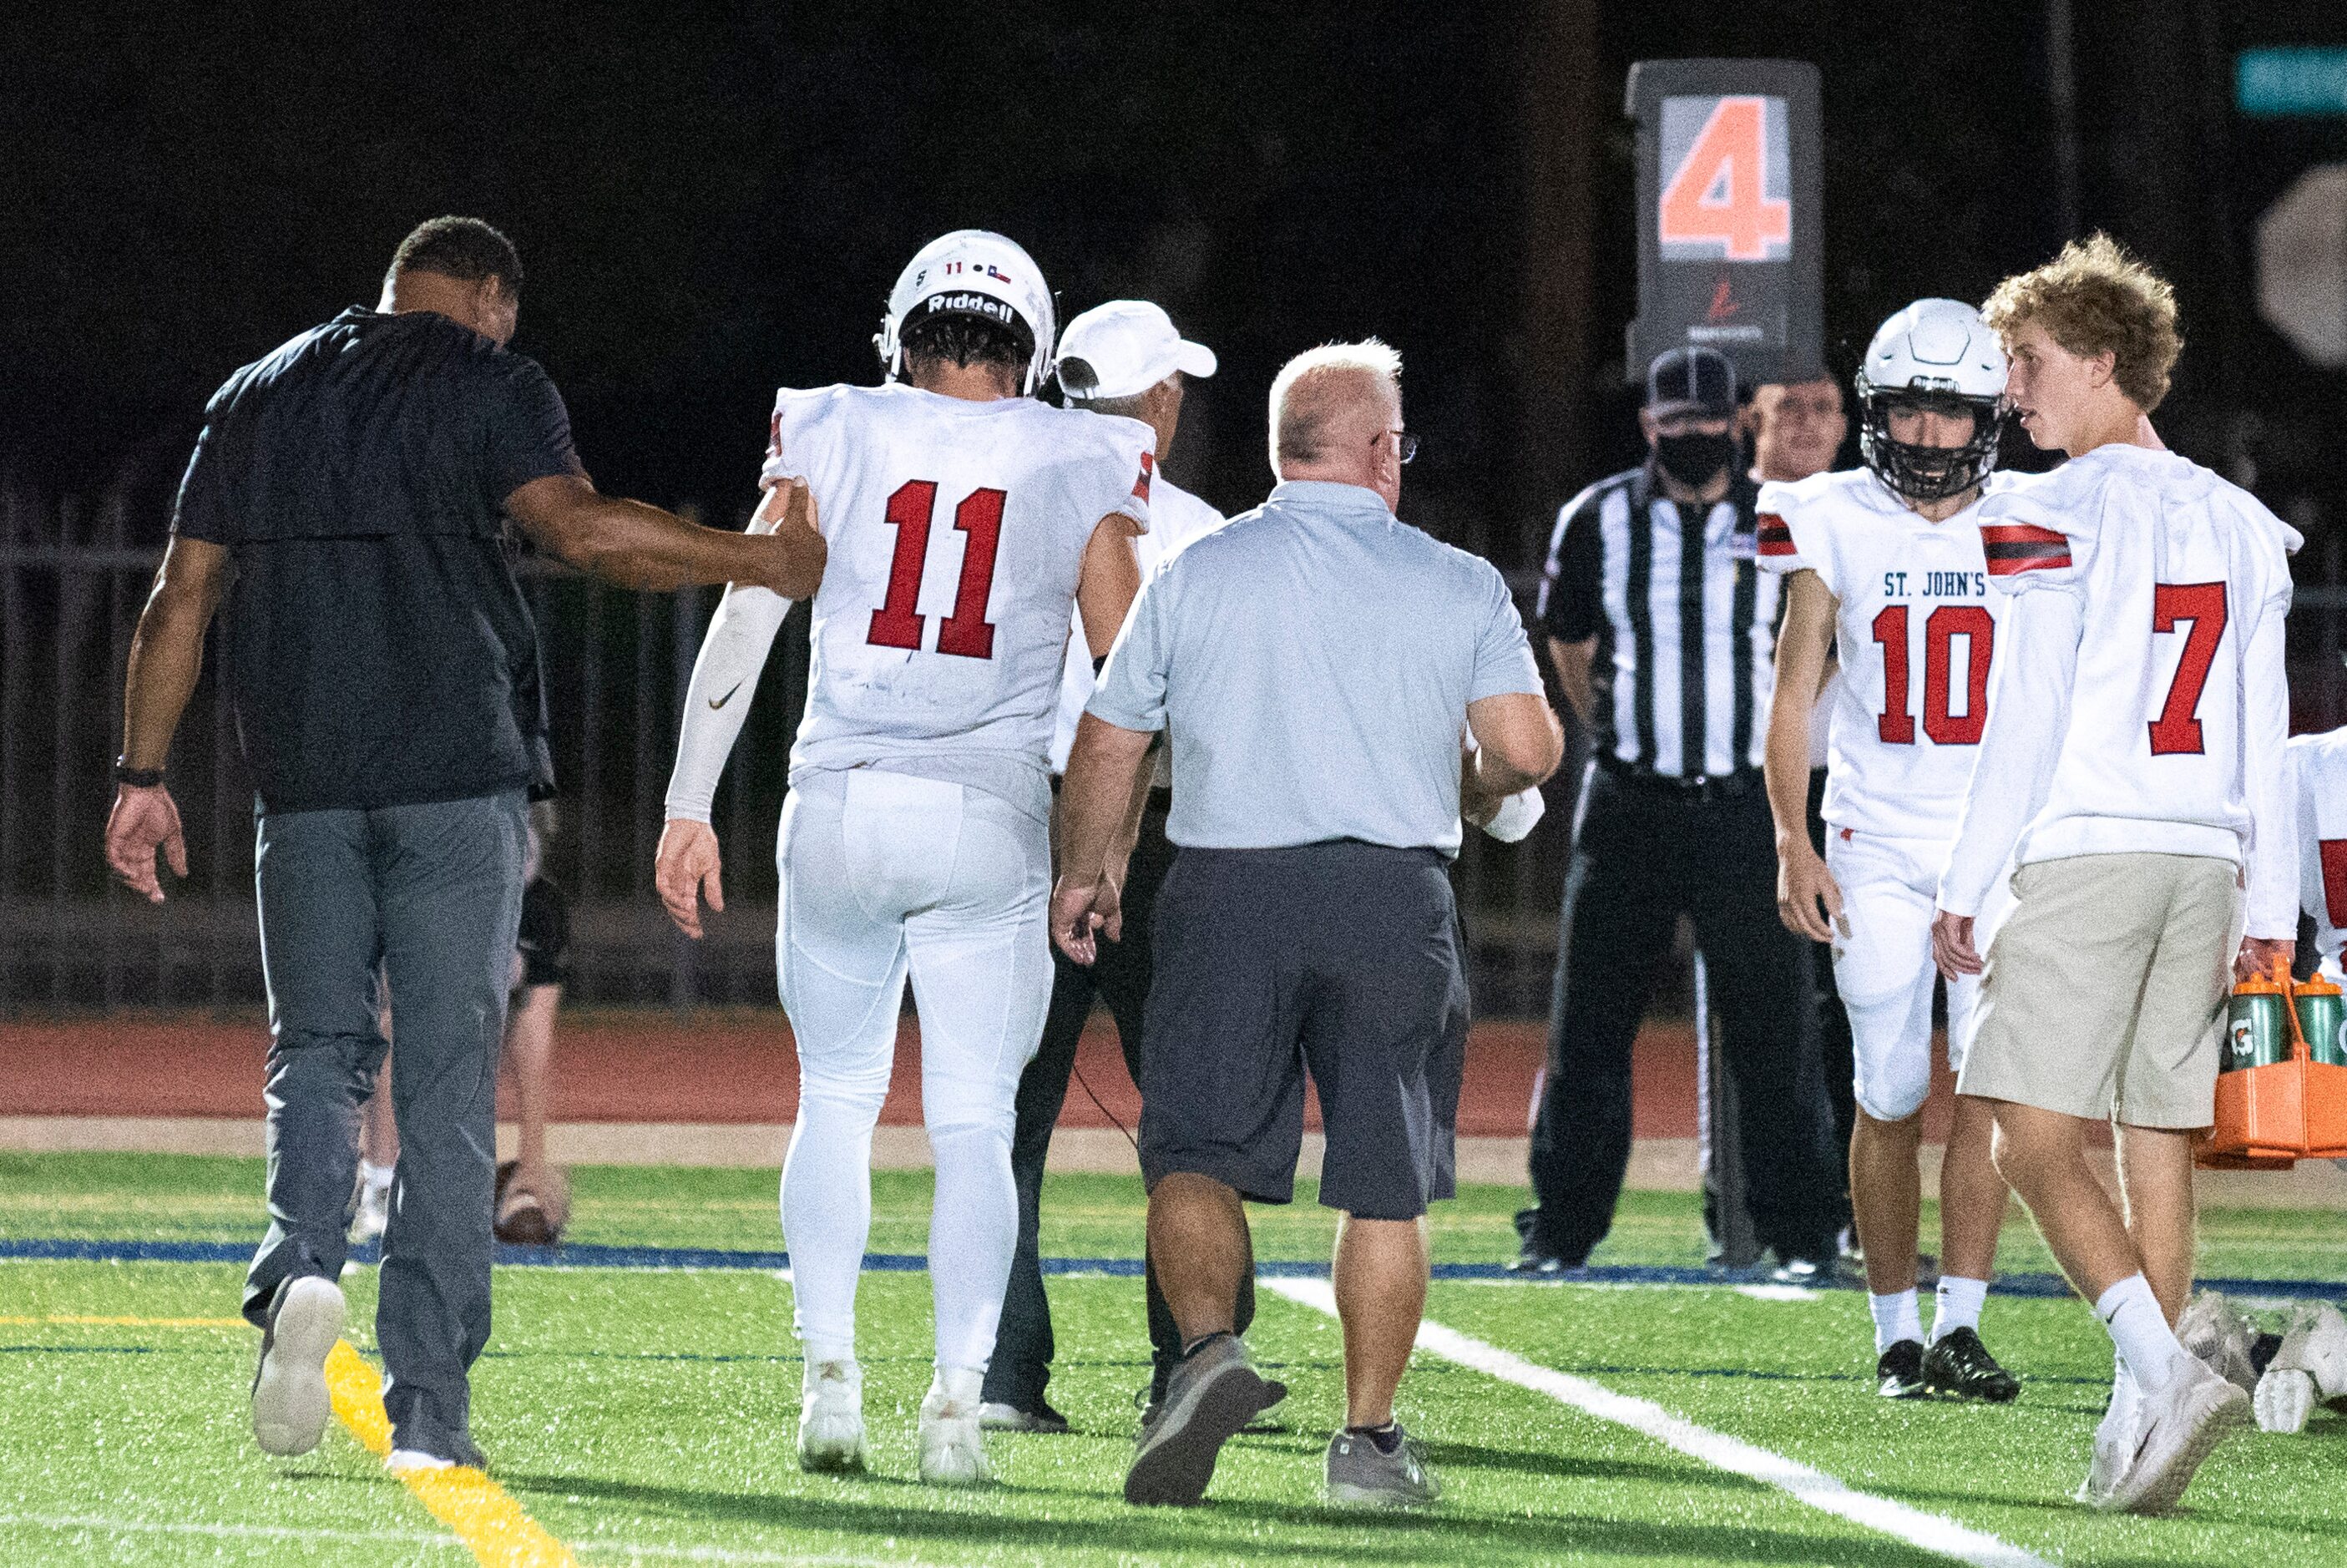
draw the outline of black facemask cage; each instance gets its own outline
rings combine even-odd
[[[1887,487],[1906,499],[1923,502],[1943,500],[1981,484],[1994,468],[2006,407],[2003,397],[1969,396],[1949,392],[1871,387],[1861,379],[1857,389],[1860,411],[1860,446],[1862,460]],[[1891,438],[1890,415],[1897,406],[1908,406],[1948,415],[1970,412],[1974,425],[1972,438],[1961,446],[1946,447],[1903,443]]]

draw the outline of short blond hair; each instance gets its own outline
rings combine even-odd
[[[1999,282],[1981,310],[1984,322],[2004,340],[2024,323],[2036,322],[2066,352],[2086,357],[2109,352],[2114,357],[2114,380],[2129,399],[2147,415],[2156,409],[2169,389],[2170,374],[2183,346],[2173,289],[2164,278],[2107,235],[2098,232],[2087,240],[2070,241],[2052,261]]]
[[[1350,378],[1373,377],[1387,384],[1398,401],[1401,358],[1395,349],[1374,337],[1354,343],[1327,343],[1296,355],[1277,373],[1269,393],[1269,457],[1276,475],[1286,462],[1314,462],[1326,456],[1329,424],[1342,402],[1337,384]]]

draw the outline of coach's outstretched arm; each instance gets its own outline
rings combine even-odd
[[[627,588],[655,590],[716,582],[743,582],[763,587],[787,600],[807,597],[821,581],[828,548],[813,522],[811,499],[804,484],[785,479],[774,486],[748,533],[701,527],[646,503],[602,496],[584,476],[560,473],[523,484],[507,498],[506,509],[538,545],[569,564]]]

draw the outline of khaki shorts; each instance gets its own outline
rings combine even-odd
[[[2244,916],[2237,866],[2216,857],[2123,852],[2025,864],[2012,879],[2017,904],[1988,948],[1975,1038],[1958,1078],[1959,1093],[2023,1103],[2075,1116],[2157,1128],[2188,1129],[2210,1125],[2225,1009]]]

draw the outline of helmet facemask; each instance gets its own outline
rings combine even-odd
[[[1947,499],[1981,485],[1994,468],[2007,405],[2002,396],[1985,397],[1921,386],[1877,387],[1861,372],[1855,385],[1860,413],[1860,445],[1862,461],[1888,488],[1908,501],[1929,503]],[[1894,408],[1914,408],[1952,417],[1969,414],[1973,432],[1964,445],[1950,447],[1900,442],[1891,436],[1890,420]]]

